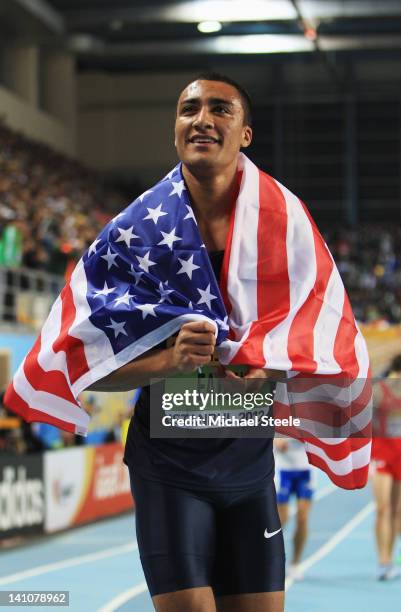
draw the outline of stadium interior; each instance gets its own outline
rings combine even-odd
[[[333,255],[349,295],[356,318],[367,341],[374,375],[383,376],[401,344],[401,0],[10,0],[0,1],[0,393],[4,392],[25,354],[29,351],[53,303],[84,251],[93,243],[101,228],[177,162],[173,133],[177,93],[201,71],[224,72],[245,85],[253,101],[254,140],[247,153],[255,163],[299,195],[307,205]],[[92,416],[87,439],[43,425],[25,423],[0,405],[0,512],[0,583],[4,589],[37,587],[21,574],[36,568],[33,558],[19,567],[10,555],[32,548],[32,542],[57,542],[55,534],[71,529],[71,543],[82,533],[91,544],[67,556],[101,554],[91,539],[91,524],[103,517],[110,550],[117,545],[139,566],[137,550],[125,548],[131,524],[132,502],[122,457],[123,442],[137,396],[133,391],[117,394],[86,392],[81,397],[84,409]],[[288,599],[288,612],[334,612],[340,605],[345,612],[357,609],[391,611],[399,604],[400,586],[391,587],[384,596],[372,589],[371,602],[357,603],[347,592],[333,595],[336,607],[327,598],[308,608],[317,580],[302,585],[297,601],[295,585]],[[139,567],[133,577],[128,575],[85,605],[78,595],[72,610],[128,610],[148,612],[152,609]],[[16,521],[11,507],[34,507],[28,482],[39,483],[41,500],[35,512],[21,511]],[[365,507],[354,499],[335,528],[337,533]],[[94,489],[104,486],[108,501],[98,510]],[[79,485],[74,493],[62,466],[67,462]],[[370,522],[357,534],[363,546],[374,548],[368,537]],[[324,536],[310,552],[311,568],[325,541]],[[61,563],[62,557],[46,557],[46,550],[38,565]],[[357,577],[355,584],[369,592],[370,577]],[[330,528],[317,517],[316,523],[332,542]],[[331,491],[321,482],[322,504]],[[112,520],[126,521],[116,524],[114,543]],[[25,501],[9,501],[20,494]],[[65,514],[57,506],[70,508]]]

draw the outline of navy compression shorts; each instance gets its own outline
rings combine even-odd
[[[136,533],[143,570],[151,596],[190,588],[210,586],[216,596],[278,591],[284,590],[285,572],[285,558],[283,537],[277,507],[274,481],[260,489],[251,491],[195,491],[163,484],[145,479],[130,471],[131,487],[136,506]]]

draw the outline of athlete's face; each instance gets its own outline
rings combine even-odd
[[[178,101],[175,128],[175,144],[179,158],[189,169],[210,169],[217,174],[232,165],[236,165],[239,149],[250,145],[252,137],[252,130],[244,121],[244,111],[241,98],[236,88],[224,82],[201,80],[197,80],[187,86],[181,94]]]

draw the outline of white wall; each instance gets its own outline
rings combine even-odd
[[[75,133],[70,129],[60,120],[32,106],[18,95],[11,92],[5,88],[0,86],[0,116],[10,128],[23,133],[27,136],[45,143],[51,146],[57,150],[68,155],[74,156],[76,151],[76,142]]]
[[[112,171],[138,177],[145,186],[163,177],[166,173],[177,161],[174,143],[174,126],[176,103],[179,92],[193,79],[196,73],[182,71],[173,73],[118,75],[111,75],[104,73],[84,73],[78,76],[78,143],[77,148],[79,158],[89,165],[105,172]],[[250,77],[256,78],[260,75],[253,73],[246,69],[236,69],[234,78],[248,86]]]
[[[44,50],[36,46],[20,45],[10,45],[2,51],[2,76],[4,83],[0,88],[0,115],[10,127],[32,138],[44,142],[59,151],[72,156],[76,156],[76,86],[75,59],[71,54],[54,50]]]
[[[105,172],[112,171],[138,177],[145,186],[165,175],[166,171],[177,162],[173,142],[173,126],[177,96],[184,86],[193,79],[197,72],[181,72],[142,74],[110,74],[98,72],[84,73],[78,76],[77,85],[78,113],[78,156],[87,164]],[[271,102],[281,93],[281,99],[289,100],[303,98],[313,99],[342,96],[341,76],[347,74],[348,66],[331,56],[331,69],[322,58],[308,56],[307,60],[299,56],[288,54],[282,64],[268,57],[248,66],[215,67],[243,84],[251,93],[255,107]],[[369,93],[392,87],[401,87],[400,62],[362,60],[355,65],[355,82],[357,87]],[[334,67],[338,71],[340,81],[336,83],[333,74]]]

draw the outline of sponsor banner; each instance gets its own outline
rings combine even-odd
[[[115,443],[92,448],[94,455],[92,462],[92,472],[86,495],[75,518],[75,524],[89,521],[103,516],[112,515],[127,510],[133,506],[128,469],[123,462],[123,446],[119,443]]]
[[[45,456],[46,512],[45,531],[51,532],[70,527],[127,510],[133,506],[130,490],[128,469],[123,463],[123,448],[121,444],[116,443],[95,447],[83,447],[47,452]]]
[[[45,508],[43,474],[43,454],[32,454],[28,456],[1,455],[0,460],[0,540],[11,537],[28,535],[42,532],[44,527],[45,513]]]
[[[73,523],[77,511],[86,493],[87,483],[90,477],[90,459],[92,448],[77,447],[46,452],[44,456],[44,473],[46,508],[45,531],[51,532],[70,527]]]

